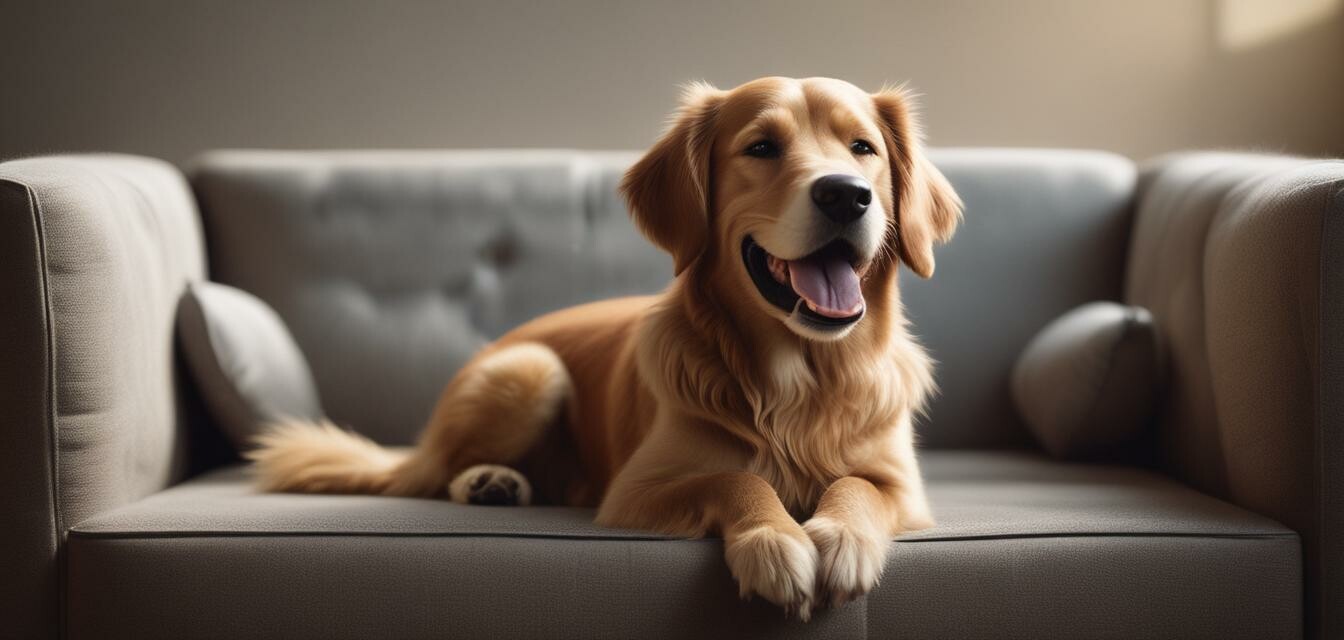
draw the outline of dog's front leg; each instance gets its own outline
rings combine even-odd
[[[933,525],[916,470],[913,481],[878,473],[875,477],[846,476],[836,481],[824,493],[813,516],[802,525],[817,547],[819,555],[817,604],[838,606],[867,593],[880,579],[893,536],[904,531],[926,528]]]
[[[670,437],[678,440],[679,447],[664,446],[659,435],[652,436],[611,485],[599,511],[597,522],[604,526],[646,529],[677,535],[698,536],[718,533],[724,537],[726,561],[743,597],[760,596],[806,620],[810,615],[817,575],[817,551],[807,533],[787,512],[773,487],[758,475],[739,470],[715,470],[728,466],[703,453],[696,459],[676,452],[715,451],[688,446],[690,436],[682,432]]]
[[[823,495],[813,516],[802,526],[819,550],[817,600],[819,605],[839,606],[868,592],[880,578],[894,530],[891,500],[869,480],[851,476],[842,478],[831,485]]]

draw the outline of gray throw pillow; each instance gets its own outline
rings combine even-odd
[[[277,313],[262,300],[242,290],[210,281],[190,284],[179,305],[176,325],[189,370],[210,412],[225,434],[241,450],[251,449],[253,439],[268,422],[288,418],[319,420],[323,415],[309,365]]]
[[[1047,451],[1060,458],[1080,458],[1099,456],[1131,442],[1147,428],[1155,413],[1165,372],[1158,333],[1151,315],[1146,309],[1109,302],[1094,302],[1071,310],[1041,329],[1020,354],[1012,373],[1012,395],[1022,419]]]

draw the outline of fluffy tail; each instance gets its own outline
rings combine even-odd
[[[408,457],[409,453],[385,448],[362,436],[345,430],[327,421],[315,422],[289,420],[271,424],[263,434],[255,439],[257,447],[244,455],[255,463],[258,485],[263,491],[354,494],[385,494],[392,484],[395,469]]]

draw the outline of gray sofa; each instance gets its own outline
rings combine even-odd
[[[248,289],[276,307],[311,362],[328,414],[385,443],[411,442],[444,382],[481,342],[536,314],[586,300],[661,289],[671,275],[670,261],[636,235],[613,188],[633,153],[537,152],[215,152],[202,157],[187,173],[151,159],[112,155],[35,158],[0,164],[0,399],[0,637],[265,638],[463,637],[1284,638],[1344,635],[1344,386],[1344,163],[1218,153],[1174,155],[1143,166],[1101,152],[938,150],[933,157],[967,202],[965,222],[929,282],[905,277],[903,294],[919,334],[938,360],[942,393],[918,428],[937,528],[898,539],[879,588],[862,600],[800,624],[764,602],[739,602],[716,540],[681,540],[593,526],[590,512],[560,508],[489,508],[411,499],[256,494],[185,377],[172,332],[175,307],[187,282],[208,278]],[[1149,307],[1169,344],[1171,383],[1153,436],[1107,464],[1059,463],[1038,454],[1009,401],[1007,372],[1032,333],[1066,309],[1101,298]]]

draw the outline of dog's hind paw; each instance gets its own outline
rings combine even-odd
[[[449,496],[455,502],[463,504],[525,506],[530,504],[532,492],[529,481],[519,472],[506,466],[483,464],[470,467],[457,475],[449,485]]]

